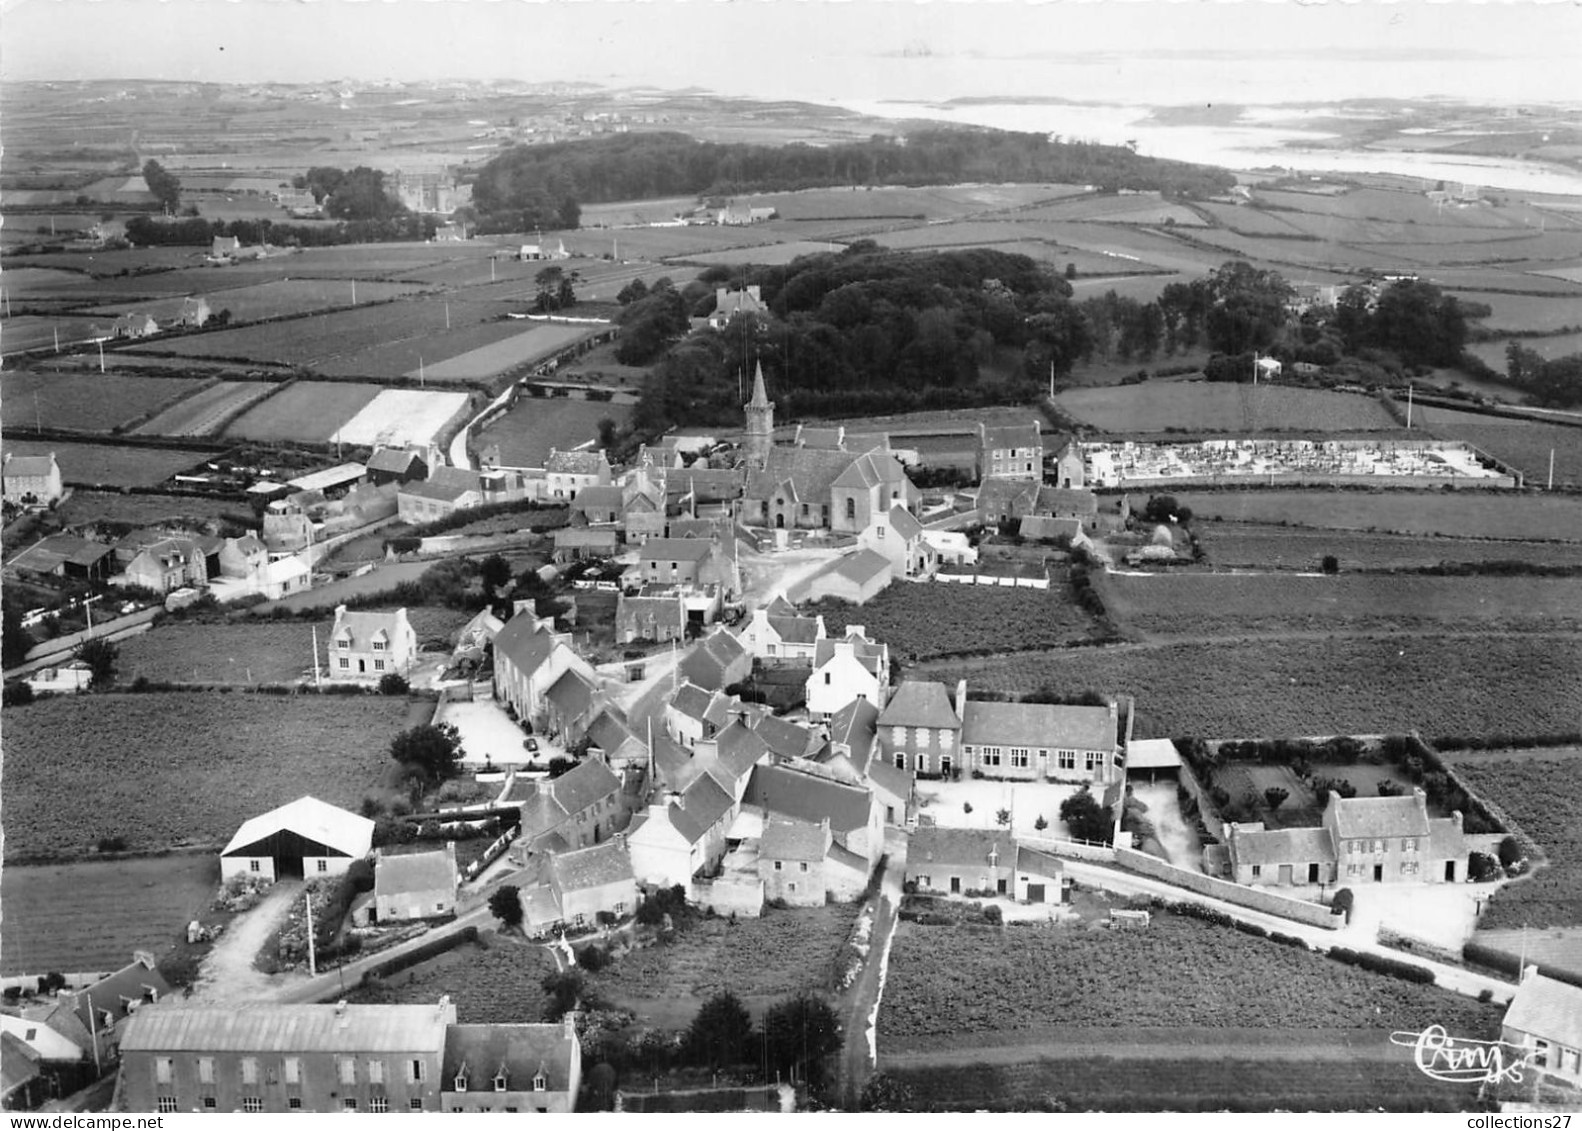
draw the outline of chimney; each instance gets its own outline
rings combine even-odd
[[[336,1017],[344,1017],[348,1003],[344,998],[335,1003],[334,1010]]]
[[[967,684],[965,679],[959,679],[956,688],[955,706],[956,714],[960,717],[964,716],[965,705],[967,700]]]
[[[147,969],[154,969],[156,965],[156,960],[151,952],[144,950],[133,951],[133,959],[135,963],[140,965]]]
[[[573,1010],[566,1012],[563,1016],[563,1035],[565,1039],[573,1041],[577,1039],[576,1026],[577,1011]]]
[[[1522,967],[1520,983],[1524,985],[1536,977],[1539,973],[1539,967],[1535,964],[1527,964]]]

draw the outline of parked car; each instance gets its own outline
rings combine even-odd
[[[535,738],[529,737],[524,742],[525,749],[530,753],[537,753],[539,749],[539,745]]]

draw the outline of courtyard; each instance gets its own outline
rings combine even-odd
[[[986,829],[1000,828],[999,812],[1009,809],[1011,830],[1019,835],[1068,838],[1069,834],[1059,816],[1061,802],[1081,790],[1080,785],[1049,782],[1019,782],[982,779],[965,779],[958,781],[917,781],[917,792],[920,814],[942,827]],[[1040,817],[1048,823],[1042,831],[1036,826]]]

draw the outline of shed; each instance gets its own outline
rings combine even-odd
[[[375,822],[307,795],[285,805],[250,819],[243,824],[221,852],[222,879],[241,874],[258,875],[271,880],[287,876],[312,878],[344,873],[354,860],[365,858],[370,850]]]

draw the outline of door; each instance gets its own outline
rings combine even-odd
[[[783,513],[777,513],[775,517],[775,525],[777,529],[783,529],[785,526],[785,519]]]
[[[1045,884],[1029,884],[1027,890],[1027,897],[1029,902],[1040,903],[1045,901]]]
[[[950,892],[953,894],[959,894],[961,890],[961,882],[959,876],[953,876],[950,880]]]
[[[1445,864],[1444,877],[1447,882],[1454,882],[1456,878],[1456,865],[1454,860],[1447,860]]]
[[[1308,883],[1315,884],[1320,882],[1320,865],[1317,863],[1311,863],[1308,868]]]
[[[1373,877],[1374,882],[1382,882],[1384,874],[1384,867],[1381,863],[1374,866]]]
[[[997,894],[1003,895],[1007,894],[1007,881],[1004,877],[997,880]]]
[[[366,674],[366,660],[362,659],[358,659],[358,668],[359,674]]]
[[[952,773],[953,760],[951,755],[942,755],[940,759],[940,769],[942,774],[948,776]]]
[[[1280,865],[1279,868],[1278,882],[1283,885],[1290,885],[1293,881],[1293,870],[1291,865]]]

